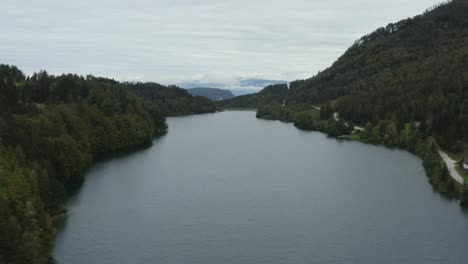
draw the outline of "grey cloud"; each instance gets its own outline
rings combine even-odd
[[[69,1],[49,0],[37,1],[1,0],[0,15],[5,23],[0,23],[0,63],[15,64],[29,73],[43,69],[56,74],[71,72],[100,75],[126,80],[158,81],[164,83],[181,83],[196,80],[205,83],[219,83],[236,88],[238,84],[235,80],[246,78],[284,79],[289,80],[310,76],[332,64],[357,38],[389,23],[418,14],[439,0],[350,0],[346,1],[338,0],[255,0],[218,1],[212,0],[159,0],[155,1],[143,0],[100,1],[94,0]]]

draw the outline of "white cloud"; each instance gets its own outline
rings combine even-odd
[[[113,77],[124,80],[138,80],[171,83],[195,80],[206,82],[234,85],[239,78],[294,79],[310,76],[327,67],[359,37],[389,23],[421,13],[439,0],[350,0],[346,1],[338,0],[255,0],[218,1],[212,0],[160,0],[156,1],[144,0],[103,1],[93,0],[67,1],[51,0],[35,1],[13,0],[1,0],[0,15],[3,21],[0,25],[0,62],[17,65],[28,73],[44,69],[53,73],[72,72]]]

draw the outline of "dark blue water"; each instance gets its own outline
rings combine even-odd
[[[99,164],[90,170],[82,190],[69,204],[70,213],[57,238],[54,255],[59,264],[89,263],[110,264],[120,263],[213,264],[250,263],[254,264],[315,263],[468,263],[468,215],[463,213],[455,201],[448,201],[432,191],[423,170],[420,159],[406,152],[352,142],[339,142],[320,133],[299,131],[289,124],[272,121],[256,120],[254,112],[226,112],[222,113],[168,119],[170,132],[165,136],[156,140],[152,148]]]

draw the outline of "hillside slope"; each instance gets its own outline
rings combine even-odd
[[[124,86],[131,92],[144,99],[145,105],[151,105],[151,109],[156,109],[166,116],[171,116],[192,114],[209,113],[216,112],[217,108],[214,102],[208,98],[191,95],[187,90],[174,86],[166,86],[151,82],[145,83],[125,83]]]
[[[303,104],[316,105],[324,104],[331,101],[334,109],[346,119],[362,125],[369,123],[375,125],[381,120],[396,120],[400,126],[408,122],[417,122],[424,133],[435,136],[440,144],[454,151],[461,149],[460,140],[468,140],[468,0],[455,0],[429,10],[421,15],[389,25],[361,38],[351,47],[330,67],[312,78],[291,83],[291,91],[286,105],[291,106]]]
[[[197,87],[197,88],[186,89],[191,95],[196,96],[201,96],[206,97],[213,100],[221,100],[230,99],[236,96],[229,90],[214,88]]]
[[[54,217],[67,211],[64,208],[66,199],[84,180],[84,171],[96,160],[110,154],[151,145],[154,136],[167,132],[165,116],[173,114],[212,112],[216,109],[212,101],[206,98],[194,97],[182,89],[148,84],[125,84],[109,79],[90,76],[85,77],[72,74],[53,76],[44,71],[27,76],[14,66],[0,65],[0,263],[48,263],[55,235]],[[135,94],[149,97],[143,99]]]
[[[435,7],[421,15],[381,28],[359,40],[329,68],[310,79],[291,82],[283,105],[273,101],[263,102],[257,105],[257,117],[292,122],[299,129],[321,131],[330,136],[355,140],[405,149],[419,156],[422,160],[429,181],[436,190],[448,197],[461,197],[461,205],[468,206],[468,185],[461,186],[451,178],[446,165],[439,154],[440,146],[462,157],[468,138],[468,0],[455,0]]]
[[[216,103],[222,108],[257,108],[258,104],[263,104],[270,101],[279,103],[283,103],[283,101],[286,97],[288,93],[288,84],[276,84],[274,85],[270,85],[266,87],[257,93],[253,94],[243,95],[232,98],[233,99],[223,100]]]

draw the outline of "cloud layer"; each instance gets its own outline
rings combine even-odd
[[[113,77],[122,80],[157,81],[163,83],[180,83],[197,80],[203,83],[233,83],[240,78],[257,78],[291,80],[310,76],[327,67],[359,37],[389,23],[421,13],[428,7],[440,1],[434,0],[350,0],[346,1],[338,0],[245,0],[227,1],[205,0],[135,0],[111,1],[83,0],[79,1],[47,0],[40,1],[2,0],[0,15],[3,21],[0,25],[0,62],[17,65],[28,73],[44,69],[56,74],[67,72]]]

